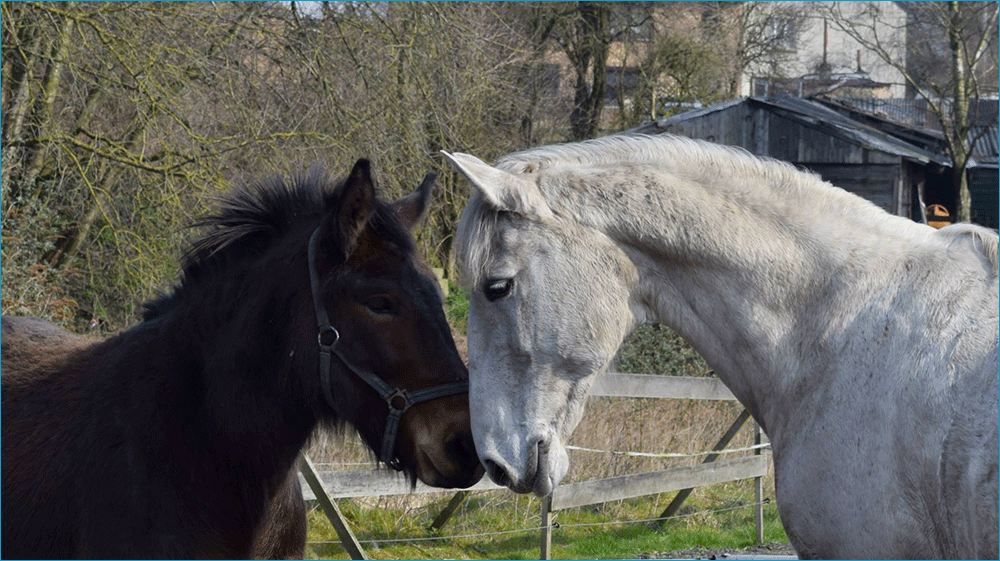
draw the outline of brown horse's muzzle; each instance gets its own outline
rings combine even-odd
[[[468,394],[458,394],[437,399],[416,405],[404,416],[397,445],[397,458],[411,458],[414,465],[403,465],[404,469],[411,471],[424,483],[431,486],[447,488],[466,488],[478,482],[485,473],[477,454],[472,436],[469,415]]]

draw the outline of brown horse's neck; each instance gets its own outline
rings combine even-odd
[[[23,521],[45,536],[49,532],[101,536],[106,531],[100,526],[127,513],[156,512],[157,525],[148,527],[143,516],[129,516],[128,528],[115,528],[123,536],[134,535],[136,541],[118,544],[122,557],[145,557],[155,550],[131,549],[146,544],[177,557],[250,558],[253,536],[265,521],[272,496],[282,493],[300,450],[316,421],[299,402],[281,403],[284,393],[265,388],[252,392],[252,377],[246,380],[239,395],[229,393],[235,384],[221,385],[218,380],[242,376],[259,377],[261,372],[224,370],[222,357],[204,353],[211,345],[195,345],[185,339],[199,334],[172,326],[170,317],[141,325],[88,347],[85,340],[66,333],[66,343],[77,349],[57,359],[40,360],[15,371],[7,361],[14,346],[5,350],[3,370],[4,464],[25,466],[17,472],[4,471],[4,499],[10,490],[31,487],[39,518]],[[57,532],[48,516],[74,508],[61,491],[65,482],[51,468],[72,469],[78,480],[90,482],[75,499],[94,506],[87,520],[65,520]],[[33,550],[32,556],[52,557],[86,556],[96,544],[53,542]],[[138,489],[161,489],[157,501],[143,493],[133,493]],[[172,546],[163,545],[177,535],[197,536]],[[186,497],[197,497],[196,516],[192,517]],[[287,372],[277,372],[274,379],[288,384]],[[223,350],[230,356],[242,354],[238,348]],[[5,330],[4,343],[15,342]],[[27,352],[28,346],[17,345],[18,352]]]
[[[136,474],[140,478],[175,477],[177,488],[185,488],[207,505],[228,505],[224,508],[207,506],[204,516],[213,522],[207,532],[235,548],[243,548],[252,542],[250,534],[265,520],[270,499],[279,492],[317,422],[311,408],[303,403],[304,391],[294,391],[300,380],[291,374],[293,366],[269,363],[266,356],[288,356],[290,351],[276,352],[273,347],[283,345],[281,337],[274,337],[264,345],[248,345],[248,340],[232,335],[242,330],[236,328],[207,335],[186,327],[185,321],[169,314],[157,320],[143,323],[90,349],[90,363],[103,365],[86,375],[107,376],[101,385],[114,402],[102,416],[114,418],[137,416],[115,437],[124,440],[136,457],[163,458],[163,464],[152,468],[156,473]],[[225,551],[225,555],[246,558],[250,551]],[[268,341],[266,337],[251,336],[249,340]],[[218,557],[221,551],[211,551],[207,556]]]
[[[255,463],[267,463],[267,459],[282,456],[282,464],[291,463],[317,423],[313,404],[308,402],[306,388],[297,372],[301,368],[316,369],[315,363],[303,365],[307,361],[296,356],[305,353],[293,347],[287,336],[289,327],[273,324],[258,326],[252,322],[228,322],[211,330],[206,327],[191,329],[187,320],[169,315],[146,327],[145,334],[137,329],[138,344],[145,343],[156,347],[161,369],[176,372],[163,380],[176,393],[170,406],[186,417],[191,429],[200,431],[195,437],[209,455],[224,454],[259,458]],[[252,333],[264,326],[268,333]]]

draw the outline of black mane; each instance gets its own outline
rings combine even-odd
[[[256,258],[268,250],[273,244],[296,231],[311,232],[319,223],[325,210],[336,206],[343,181],[334,182],[325,170],[315,166],[303,175],[293,176],[289,182],[279,175],[263,182],[242,185],[215,200],[215,212],[192,223],[191,228],[205,228],[207,232],[190,243],[182,258],[181,281],[168,293],[161,293],[143,305],[143,321],[151,321],[165,314],[174,304],[187,287],[229,262]],[[379,237],[391,240],[406,253],[415,252],[415,246],[412,237],[400,223],[393,208],[377,198],[375,205],[375,211],[369,223]]]

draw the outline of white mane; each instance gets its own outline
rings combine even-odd
[[[528,174],[565,167],[586,167],[593,168],[616,164],[647,164],[670,172],[679,177],[721,189],[733,188],[732,178],[755,178],[754,187],[762,197],[770,199],[793,197],[801,199],[810,206],[842,209],[844,216],[857,216],[863,223],[895,218],[872,203],[834,187],[812,172],[798,169],[789,163],[769,158],[758,157],[743,149],[668,134],[652,135],[623,134],[610,136],[574,144],[556,145],[531,149],[509,155],[498,161],[496,167],[517,174]]]
[[[666,160],[673,162],[679,170],[685,167],[693,169],[705,161],[712,161],[744,170],[752,170],[756,173],[765,173],[779,169],[795,171],[794,167],[787,163],[776,160],[758,158],[742,148],[726,146],[668,134],[653,135],[635,134],[619,134],[577,143],[545,146],[529,149],[506,156],[496,163],[496,167],[515,173],[531,173],[559,166],[576,165],[603,165],[617,163],[662,163]]]
[[[938,231],[938,235],[956,240],[968,239],[975,249],[982,254],[991,268],[994,277],[998,276],[998,235],[995,231],[972,224],[960,223],[949,226]]]

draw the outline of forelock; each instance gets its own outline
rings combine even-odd
[[[462,275],[466,283],[473,285],[479,284],[484,278],[486,274],[486,269],[492,257],[493,246],[492,242],[497,232],[500,212],[488,202],[480,192],[474,191],[461,215],[456,232],[456,243],[458,260]]]

